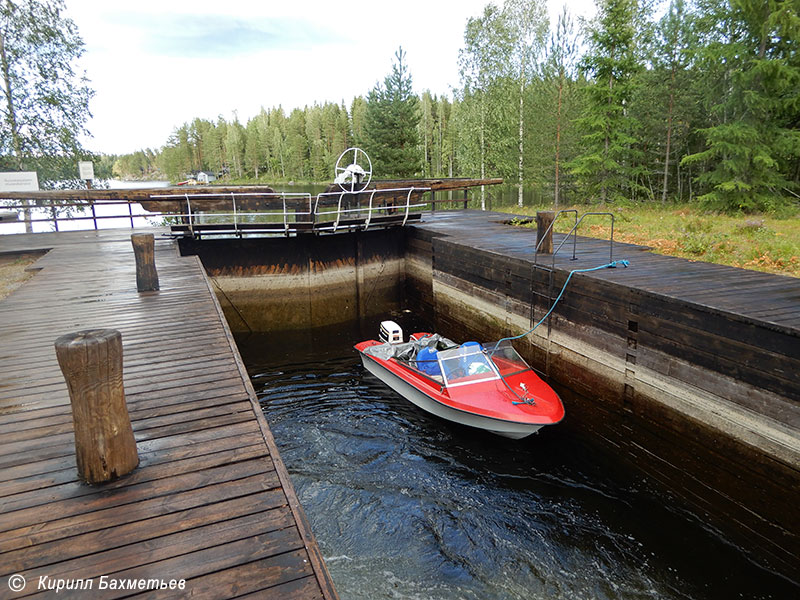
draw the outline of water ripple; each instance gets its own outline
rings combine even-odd
[[[738,551],[723,544],[702,527],[673,512],[638,474],[623,470],[610,451],[578,437],[566,427],[551,428],[518,443],[445,422],[421,412],[365,372],[351,346],[351,333],[283,338],[279,349],[272,338],[239,343],[255,388],[342,599],[352,600],[384,598],[422,599],[647,599],[784,598],[787,584],[769,580]]]

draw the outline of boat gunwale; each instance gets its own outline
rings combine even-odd
[[[380,359],[363,352],[357,345],[356,348],[363,359],[365,357],[371,360],[377,365],[397,379],[410,385],[436,403],[445,408],[460,413],[471,416],[498,422],[523,426],[544,426],[555,425],[561,422],[565,416],[566,410],[558,421],[538,422],[523,421],[512,419],[488,415],[468,410],[455,406],[449,404],[435,397],[428,394],[422,389],[413,384],[411,381],[404,379],[383,363],[387,363],[393,359],[397,365],[404,366],[401,362],[394,358],[387,360]],[[409,370],[413,370],[415,374],[417,370],[412,367],[405,367]],[[423,377],[431,381],[436,381],[423,374]],[[439,391],[442,396],[444,391]],[[537,417],[540,415],[529,415]]]

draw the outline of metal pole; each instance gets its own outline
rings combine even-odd
[[[234,232],[237,237],[241,237],[238,226],[237,208],[236,204],[235,195],[232,191],[231,193],[232,205],[233,209],[234,227]]]
[[[91,207],[92,217],[94,225],[94,229],[98,231],[97,215],[96,217],[95,205],[93,201],[91,201]]]
[[[131,228],[134,229],[134,223],[132,211],[132,205],[129,201],[128,204],[128,206],[130,218]]]

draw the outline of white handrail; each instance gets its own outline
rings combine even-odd
[[[294,209],[292,213],[297,217],[310,217],[297,222],[304,223],[313,231],[330,231],[335,232],[343,228],[362,228],[366,230],[373,226],[375,213],[403,210],[403,205],[376,205],[375,198],[381,194],[392,194],[396,197],[404,193],[406,200],[402,220],[389,219],[389,221],[405,226],[409,220],[412,208],[421,208],[427,206],[427,202],[412,203],[412,195],[432,191],[429,187],[413,187],[374,189],[352,192],[342,191],[322,192],[313,197],[308,193],[299,193],[229,192],[188,194],[153,194],[149,197],[154,200],[176,198],[185,198],[187,204],[188,230],[191,235],[195,235],[194,217],[196,212],[207,212],[214,217],[232,217],[233,222],[231,227],[236,235],[240,236],[249,231],[260,230],[256,223],[240,224],[241,217],[245,214],[251,217],[263,216],[281,218],[272,225],[272,229],[282,221],[283,234],[289,236],[292,230],[289,215],[288,200],[298,198],[307,199],[307,210]],[[241,203],[236,200],[241,197],[259,197],[269,201],[281,200],[280,210],[242,210]],[[202,204],[196,203],[197,199],[222,198],[230,197],[233,212],[202,211]],[[370,194],[366,208],[359,203],[352,207],[352,199],[345,203],[345,196],[356,197],[362,194]],[[319,217],[335,215],[331,223],[317,225]],[[218,232],[229,230],[224,223],[219,223],[213,229]],[[342,225],[342,219],[354,214],[360,215],[357,220],[346,220],[346,225]],[[324,201],[336,197],[335,207],[329,204],[330,210],[325,206]],[[194,197],[195,203],[193,208],[191,197]],[[266,223],[264,229],[271,229]]]
[[[339,196],[337,208],[337,215],[333,228],[333,232],[335,233],[338,227],[339,222],[341,217],[341,205],[343,197],[345,193],[346,192],[342,192]]]
[[[187,201],[188,219],[189,230],[193,237],[194,236],[193,223],[192,213],[191,208],[191,203],[188,194],[185,194],[186,200]]]
[[[406,208],[405,215],[402,225],[405,226],[406,223],[408,218],[410,206],[410,202],[411,194],[413,193],[414,189],[412,186],[409,190],[407,198]]]
[[[373,200],[374,196],[377,190],[373,190],[370,196],[369,203],[368,215],[365,224],[364,230],[366,231],[368,228],[372,218]]]
[[[237,210],[235,195],[232,191],[231,195],[233,210],[234,225],[234,229],[237,233],[238,236]]]

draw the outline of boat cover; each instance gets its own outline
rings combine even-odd
[[[430,348],[438,350],[452,348],[458,346],[455,342],[438,334],[433,334],[416,341],[410,341],[405,343],[395,344],[386,343],[370,346],[364,349],[365,354],[384,360],[388,360],[391,358],[407,361],[413,361],[418,352],[424,348]]]

